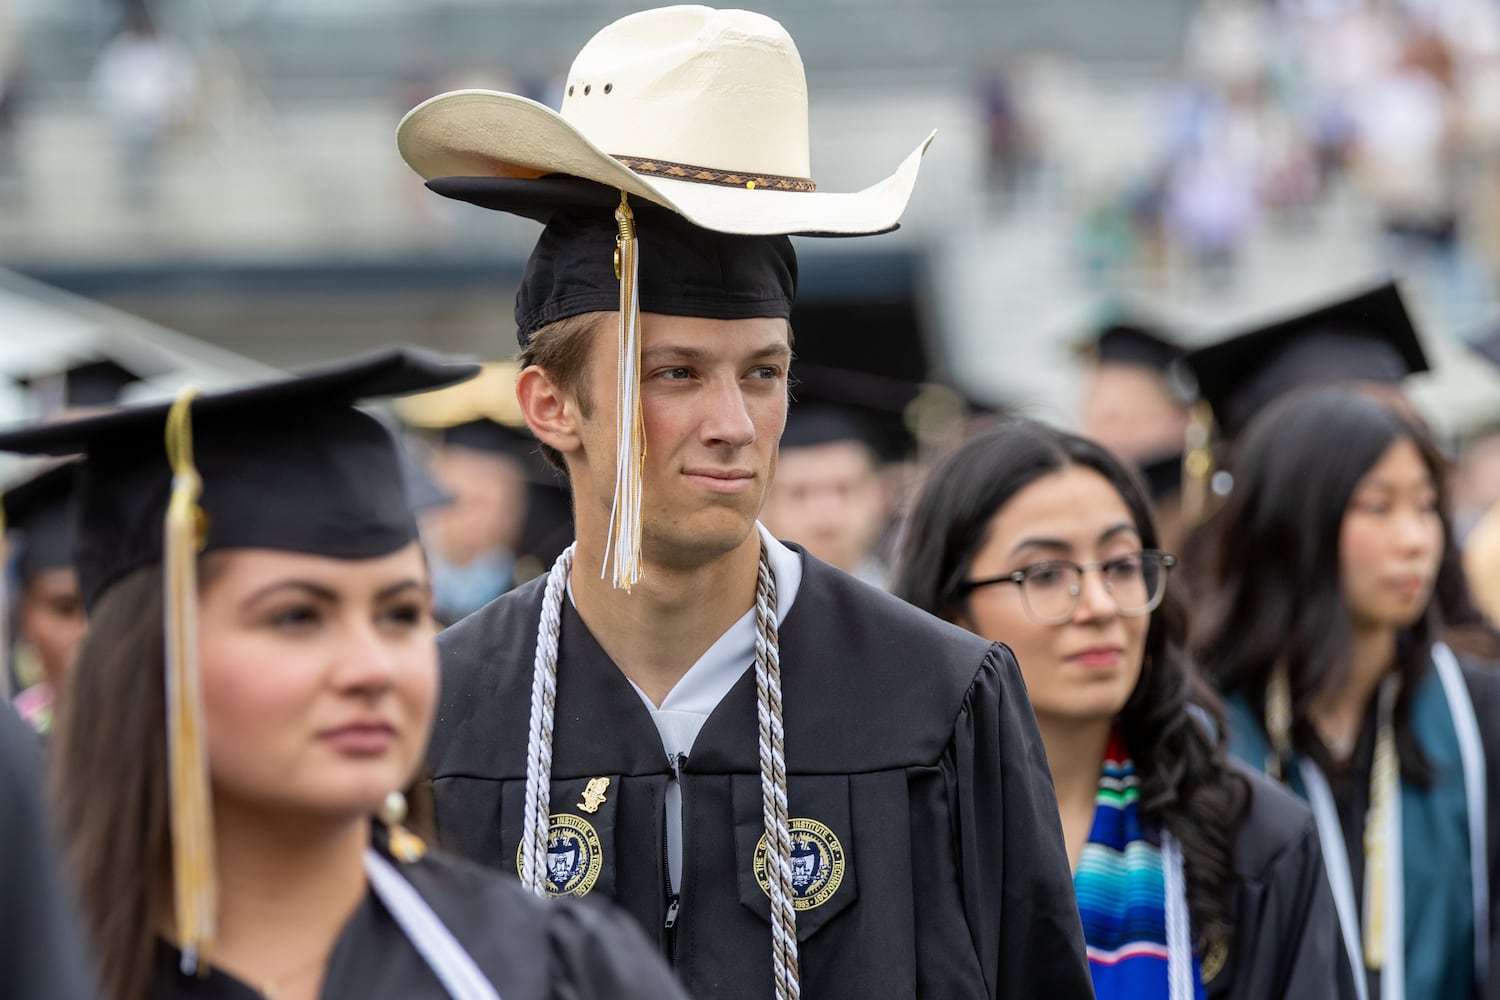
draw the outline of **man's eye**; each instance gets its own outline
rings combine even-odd
[[[665,380],[684,380],[691,377],[691,370],[686,367],[678,367],[666,369],[659,373],[659,377]]]
[[[776,366],[759,366],[751,371],[752,378],[767,380],[774,380],[780,377],[780,371]]]

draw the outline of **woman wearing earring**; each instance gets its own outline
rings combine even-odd
[[[1100,998],[1150,997],[1325,998],[1345,995],[1334,918],[1311,816],[1292,796],[1227,764],[1216,724],[1217,709],[1182,657],[1183,618],[1166,593],[1173,556],[1159,551],[1143,488],[1134,475],[1094,443],[1031,421],[1013,420],[967,442],[932,471],[908,523],[895,593],[938,615],[1013,648],[1024,676],[1053,776],[1096,992]]]
[[[113,1000],[152,998],[680,997],[667,971],[628,921],[585,905],[558,907],[529,897],[511,879],[434,855],[402,825],[402,789],[412,781],[430,731],[438,682],[428,580],[395,444],[383,427],[351,402],[450,384],[475,370],[396,351],[271,384],[0,435],[0,450],[84,454],[76,565],[92,621],[58,725],[54,771],[67,854],[89,918],[106,996]]]
[[[1207,528],[1211,542],[1205,570],[1213,592],[1196,646],[1228,700],[1232,751],[1286,783],[1313,805],[1348,953],[1359,970],[1361,997],[1468,999],[1500,993],[1491,958],[1498,913],[1490,885],[1500,864],[1500,673],[1466,668],[1435,638],[1440,622],[1433,597],[1448,547],[1441,460],[1421,429],[1386,405],[1350,387],[1285,397],[1252,422],[1233,457],[1233,493]]]

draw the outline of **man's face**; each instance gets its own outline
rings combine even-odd
[[[863,442],[846,440],[782,450],[776,481],[763,517],[767,528],[779,538],[800,543],[816,557],[848,571],[855,570],[868,555],[887,519],[888,506],[875,455]]]
[[[790,349],[786,321],[772,318],[720,320],[642,313],[641,401],[647,444],[643,481],[643,553],[648,560],[673,566],[692,566],[739,547],[752,531],[775,473],[778,442],[785,423]],[[587,373],[594,406],[581,425],[582,449],[569,457],[577,498],[580,536],[586,521],[598,518],[607,526],[615,487],[616,340],[605,323],[594,336]]]

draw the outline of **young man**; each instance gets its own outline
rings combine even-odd
[[[409,113],[397,137],[405,157],[439,192],[546,222],[517,297],[522,354],[516,393],[529,425],[573,483],[577,540],[548,576],[498,599],[442,636],[444,694],[430,758],[440,835],[448,848],[515,871],[539,893],[612,897],[653,934],[694,997],[1090,997],[1092,993],[1045,758],[1011,653],[947,626],[774,539],[756,523],[773,475],[786,412],[796,260],[786,233],[875,233],[894,227],[914,182],[920,147],[894,176],[858,194],[816,195],[807,171],[806,90],[796,49],[778,24],[756,14],[684,6],[630,15],[596,35],[573,64],[561,116],[517,97],[468,91],[437,97]]]

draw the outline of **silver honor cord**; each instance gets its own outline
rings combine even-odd
[[[774,981],[776,1000],[794,1000],[800,996],[797,931],[791,873],[791,845],[780,678],[776,583],[764,542],[760,554],[756,594],[756,675],[760,778],[765,836],[768,848],[767,882],[770,901]]]
[[[576,542],[566,548],[556,559],[548,575],[537,635],[528,734],[526,790],[523,823],[525,845],[522,854],[521,880],[524,886],[540,897],[547,898],[545,865],[550,827],[550,780],[562,604],[576,548]]]
[[[760,552],[756,594],[755,664],[757,693],[757,722],[764,826],[768,847],[768,873],[773,949],[773,976],[777,1000],[797,1000],[800,996],[794,895],[791,880],[791,845],[780,681],[776,583],[764,542]],[[550,779],[562,603],[575,549],[572,545],[560,555],[549,572],[538,629],[530,713],[522,870],[522,883],[539,895],[546,897],[545,862],[550,822]]]

